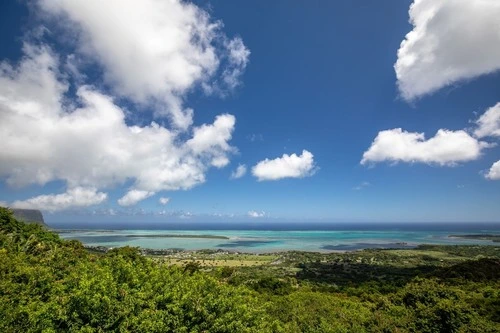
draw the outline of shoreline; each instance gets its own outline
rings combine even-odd
[[[370,251],[401,250],[416,250],[422,247],[429,246],[433,246],[436,244],[420,244],[418,245],[407,245],[404,247],[390,247],[382,248],[378,247],[354,249],[336,250],[322,250],[318,251],[298,250],[293,250],[287,249],[262,252],[249,252],[242,250],[233,250],[220,248],[216,249],[196,249],[190,250],[178,248],[155,249],[147,248],[137,247],[140,252],[144,255],[161,256],[166,256],[180,254],[207,254],[205,255],[216,254],[243,255],[259,256],[288,254],[292,253],[311,254],[317,254],[352,253],[361,252],[366,250]],[[121,248],[124,246],[110,247],[99,245],[89,245],[83,244],[84,248],[93,252],[106,253],[111,250]],[[492,246],[490,245],[469,245],[472,246]]]

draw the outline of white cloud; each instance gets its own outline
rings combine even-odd
[[[244,165],[240,164],[231,174],[230,179],[238,179],[242,177],[246,174],[247,170],[247,169],[246,165]]]
[[[485,176],[487,179],[494,180],[500,180],[500,160],[493,164]]]
[[[190,148],[191,152],[197,157],[206,159],[211,165],[220,168],[226,166],[229,162],[227,155],[227,153],[236,152],[235,148],[230,146],[227,142],[231,139],[235,124],[235,116],[224,114],[216,117],[215,122],[209,126],[205,124],[194,129],[193,137],[187,141],[186,146]]]
[[[143,200],[155,194],[155,192],[146,191],[142,190],[137,190],[133,189],[133,190],[128,191],[123,197],[118,200],[118,204],[122,206],[129,206],[134,205]]]
[[[73,208],[85,207],[99,204],[103,202],[107,199],[107,194],[102,192],[98,192],[96,188],[88,187],[75,187],[67,190],[67,192],[60,194],[41,195],[26,200],[13,202],[10,206],[16,208],[37,209],[51,211],[56,211]]]
[[[495,137],[500,137],[500,103],[497,103],[495,106],[491,107],[476,121],[477,127],[474,132],[474,135],[479,138],[488,137],[488,136]]]
[[[254,218],[258,218],[265,217],[266,215],[266,213],[262,211],[258,212],[259,211],[254,211],[252,210],[247,213],[248,216]]]
[[[250,52],[246,49],[240,37],[230,39],[221,31],[223,24],[219,21],[212,21],[209,14],[192,3],[176,0],[165,1],[151,0],[109,0],[105,1],[93,0],[38,0],[39,6],[51,22],[62,28],[67,40],[74,39],[77,43],[75,52],[82,57],[91,58],[102,66],[106,81],[116,93],[141,105],[153,106],[158,116],[169,116],[173,124],[180,129],[187,129],[192,123],[193,110],[184,106],[184,97],[197,86],[210,87],[217,84],[217,89],[234,89],[239,83],[239,78],[247,65]]]
[[[229,51],[229,62],[230,66],[224,70],[222,75],[222,79],[228,88],[232,89],[236,88],[240,83],[239,79],[247,65],[250,54],[250,52],[245,46],[241,38],[235,38],[227,42],[226,46]]]
[[[184,219],[189,219],[195,216],[193,213],[189,212],[181,212],[180,215],[178,215],[179,218]]]
[[[166,197],[163,197],[159,198],[159,203],[162,205],[166,205],[170,202],[170,198]]]
[[[68,101],[65,96],[69,86],[58,69],[58,57],[46,46],[37,47],[28,44],[24,46],[25,56],[17,68],[4,62],[0,64],[0,177],[5,178],[9,185],[18,187],[33,184],[43,185],[54,180],[64,180],[70,189],[80,186],[100,189],[133,181],[131,190],[154,192],[169,190],[188,189],[205,181],[205,174],[210,166],[221,167],[229,162],[229,155],[236,150],[229,145],[235,123],[234,116],[226,114],[217,116],[213,124],[206,124],[193,128],[193,136],[185,142],[186,136],[170,130],[154,122],[147,126],[134,126],[126,124],[124,111],[114,103],[113,99],[90,86],[81,86],[77,88],[78,101]]]
[[[283,154],[282,158],[277,158],[272,160],[266,159],[260,162],[252,168],[252,173],[259,181],[270,180],[277,180],[285,178],[300,178],[313,175],[316,170],[314,163],[313,154],[306,150],[302,150],[302,155],[298,156],[295,153],[291,155]]]
[[[363,158],[361,164],[381,162],[385,161],[396,162],[405,162],[410,163],[417,162],[430,164],[447,165],[453,165],[460,162],[470,161],[479,158],[484,148],[490,147],[492,145],[485,142],[479,141],[472,137],[466,132],[462,130],[456,131],[451,131],[444,129],[439,129],[435,136],[427,140],[423,133],[419,133],[403,131],[401,128],[380,131],[369,149],[363,154]]]
[[[500,69],[500,5],[500,1],[494,0],[415,0],[409,9],[410,21],[413,26],[413,30],[407,34],[398,51],[398,58],[395,67],[399,89],[403,97],[408,100],[427,94],[454,83],[496,71]]]
[[[262,134],[260,133],[253,133],[249,135],[248,134],[247,139],[252,142],[264,141],[264,138]]]
[[[497,103],[496,105],[487,109],[485,113],[479,117],[479,118],[475,123],[477,127],[474,132],[475,136],[479,138],[490,137],[500,137],[500,103]],[[492,180],[500,180],[500,160],[493,164],[486,174],[485,173],[485,178]]]
[[[370,186],[372,185],[370,183],[365,181],[358,185],[352,188],[355,190],[359,190],[358,191]]]

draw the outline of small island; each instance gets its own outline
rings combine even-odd
[[[498,234],[466,234],[464,235],[451,235],[448,237],[459,238],[468,239],[485,240],[489,240],[493,242],[500,242],[500,235]]]
[[[192,238],[213,239],[228,239],[230,238],[226,236],[214,235],[203,235],[197,234],[197,235],[175,234],[142,234],[138,235],[127,235],[124,237],[135,238],[188,238],[192,239]]]

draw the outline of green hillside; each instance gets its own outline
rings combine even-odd
[[[500,332],[500,284],[498,272],[500,252],[497,247],[434,247],[416,250],[382,251],[370,250],[347,254],[286,253],[279,261],[262,261],[261,265],[235,267],[206,265],[204,261],[169,262],[168,258],[141,256],[138,249],[128,247],[111,250],[106,253],[90,253],[77,241],[65,241],[37,224],[26,224],[14,218],[11,211],[0,207],[0,332],[479,332]]]

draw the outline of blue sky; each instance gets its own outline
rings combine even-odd
[[[500,208],[500,138],[500,22],[500,5],[490,0],[460,1],[316,1],[213,1],[207,2],[111,1],[102,9],[97,1],[44,1],[1,3],[1,23],[0,123],[0,201],[9,206],[42,208],[49,222],[148,221],[224,221],[234,223],[253,221],[386,222],[478,221],[499,222]],[[230,177],[240,165],[239,178]]]

